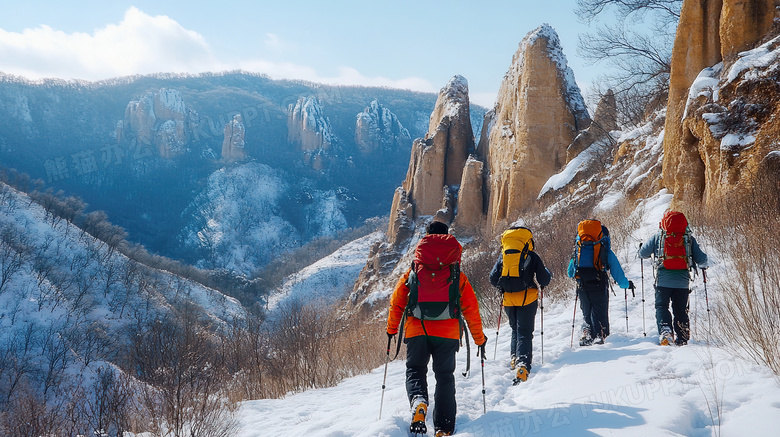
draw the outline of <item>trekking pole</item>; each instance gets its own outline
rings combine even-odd
[[[627,299],[627,289],[624,289],[625,310],[626,325],[627,333],[629,332],[629,320],[628,316]]]
[[[540,296],[541,318],[541,329],[540,333],[541,337],[541,364],[544,365],[544,316],[543,293],[543,288],[540,287],[540,291],[539,296]]]
[[[540,333],[542,336],[542,365],[544,365],[544,288],[540,286],[539,291],[539,304],[542,308],[542,330]]]
[[[696,293],[691,292],[690,295],[692,296],[691,299],[693,300],[693,304],[694,308],[692,320],[692,332],[695,339],[698,335],[697,324],[697,318],[698,310],[696,298]],[[690,301],[687,306],[690,307]]]
[[[483,414],[486,414],[486,400],[485,379],[484,367],[485,365],[485,359],[484,354],[480,354],[481,358],[481,362],[482,384],[483,406]],[[484,353],[484,349],[483,347],[483,351]]]
[[[382,386],[382,393],[380,403],[379,419],[381,420],[382,413],[383,401],[385,391],[386,383],[387,372],[389,360],[391,342],[392,340],[392,336],[388,335],[387,353],[386,358],[383,381]]]
[[[494,352],[494,356],[493,360],[495,361],[496,360],[497,348],[499,331],[501,322],[501,318],[503,310],[503,299],[501,302],[498,319],[497,329],[496,334],[496,338]]]
[[[703,268],[702,271],[704,285],[705,295],[705,300],[708,322],[707,320],[708,326],[708,331],[707,335],[709,340],[709,335],[711,331],[711,323],[710,310],[708,302],[707,281],[706,269]]]
[[[645,307],[644,284],[644,270],[643,266],[644,266],[643,260],[644,259],[640,258],[641,273],[642,301],[642,311],[643,331],[643,335],[645,338],[647,334],[645,320]],[[641,252],[642,245],[642,241],[639,244],[639,249]]]
[[[575,290],[575,302],[573,315],[572,322],[572,326],[571,341],[570,346],[573,350],[573,341],[575,325],[576,313],[577,306],[578,296],[577,292]]]

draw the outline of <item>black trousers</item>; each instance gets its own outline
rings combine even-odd
[[[459,340],[423,335],[406,339],[407,346],[406,375],[406,387],[410,405],[416,397],[421,397],[429,404],[427,377],[427,367],[429,360],[433,358],[433,369],[436,381],[436,386],[433,407],[433,420],[435,429],[454,432],[457,405],[455,398],[455,380],[454,373],[456,365],[455,355],[459,346]]]
[[[606,285],[603,287],[588,289],[578,288],[577,291],[580,301],[580,307],[582,312],[584,323],[584,328],[588,329],[592,338],[602,337],[606,337],[610,334],[608,313],[609,299],[608,289]]]
[[[659,334],[665,330],[674,331],[676,340],[687,342],[690,338],[689,316],[687,311],[689,292],[688,288],[673,288],[656,286],[655,300],[656,320]],[[669,310],[669,304],[671,302],[673,317]]]
[[[532,341],[535,322],[535,317],[538,307],[538,300],[526,306],[508,306],[504,307],[507,314],[510,326],[512,330],[511,341],[511,349],[512,355],[518,357],[520,365],[524,365],[530,372],[532,362],[533,350]]]

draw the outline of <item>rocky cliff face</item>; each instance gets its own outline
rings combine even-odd
[[[455,232],[490,235],[517,219],[521,211],[534,203],[546,181],[567,163],[567,150],[580,132],[592,124],[572,71],[568,67],[557,34],[549,25],[543,25],[531,32],[523,39],[500,88],[495,108],[486,115],[478,149],[475,151],[468,110],[468,85],[464,78],[456,76],[441,90],[425,138],[415,140],[408,172],[402,187],[396,193],[390,219],[389,240],[393,244],[404,240],[398,237],[411,235],[407,227],[419,217],[426,216],[452,224]],[[599,106],[599,125],[585,135],[570,153],[575,154],[596,141],[609,137],[609,131],[616,127],[614,95],[608,93]]]
[[[531,32],[523,39],[500,88],[492,120],[486,124],[488,131],[488,146],[479,153],[485,157],[488,172],[487,189],[490,197],[487,216],[489,232],[502,227],[516,219],[520,211],[533,203],[547,179],[561,169],[567,158],[566,150],[581,130],[589,127],[590,119],[579,89],[568,66],[556,32],[548,25],[544,25]]]
[[[246,158],[245,147],[245,129],[241,115],[235,115],[231,121],[225,125],[224,132],[224,137],[222,147],[222,160],[227,163],[244,160]]]
[[[197,123],[197,113],[187,108],[179,91],[163,88],[158,91],[150,91],[138,100],[130,101],[126,108],[124,121],[122,125],[123,130],[120,138],[133,139],[140,145],[152,146],[161,158],[172,158],[184,152],[191,137],[193,124]]]
[[[739,53],[730,68],[721,63],[702,71],[693,83],[684,108],[685,116],[681,124],[683,135],[679,150],[690,151],[692,162],[680,161],[675,169],[663,168],[666,176],[674,169],[675,201],[680,204],[696,201],[707,203],[720,200],[735,190],[754,186],[758,180],[772,184],[780,183],[780,174],[775,170],[780,162],[780,145],[776,142],[780,134],[780,91],[777,68],[780,63],[780,36],[753,50]],[[684,185],[686,178],[693,187]]]
[[[717,190],[707,184],[713,181],[711,173],[721,171],[711,168],[721,162],[719,147],[701,145],[703,141],[708,142],[712,135],[704,129],[702,114],[687,108],[689,100],[689,89],[695,101],[700,99],[691,87],[702,70],[724,61],[719,73],[703,73],[716,82],[721,80],[720,71],[728,71],[730,66],[738,60],[739,52],[754,46],[771,28],[775,12],[775,0],[723,0],[706,2],[686,0],[683,4],[672,56],[669,98],[665,128],[663,174],[664,185],[675,195],[675,203],[699,202],[709,197]],[[743,166],[737,162],[732,171],[740,173]],[[713,101],[719,97],[710,96]]]
[[[407,144],[411,139],[409,132],[400,122],[395,114],[386,107],[373,100],[370,104],[364,111],[357,114],[355,130],[355,141],[361,153],[367,155],[374,153],[381,150],[391,150]]]
[[[485,218],[485,203],[483,182],[484,176],[484,163],[472,156],[467,161],[464,167],[461,182],[457,196],[457,204],[458,208],[454,220],[452,229],[459,234],[474,235],[479,234],[484,226]]]
[[[304,155],[304,162],[309,166],[318,170],[325,168],[327,164],[327,153],[335,139],[329,120],[324,116],[321,104],[316,97],[301,97],[296,103],[288,105],[288,141],[298,146]]]
[[[455,76],[440,91],[436,105],[430,119],[429,130],[425,137],[414,141],[407,175],[400,189],[396,191],[390,218],[389,238],[392,243],[398,242],[399,230],[409,220],[414,220],[422,216],[435,216],[439,220],[451,223],[456,206],[456,196],[469,152],[474,150],[474,142],[469,113],[468,82],[461,76]]]
[[[600,100],[597,106],[591,125],[586,129],[578,134],[574,141],[568,147],[566,161],[568,163],[584,150],[594,143],[605,139],[609,139],[609,133],[618,129],[616,101],[613,90],[609,90]]]

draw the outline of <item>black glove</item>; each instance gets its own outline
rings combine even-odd
[[[635,297],[635,283],[634,285],[633,281],[629,280],[628,287],[632,292],[632,297]]]
[[[393,338],[394,338],[396,334],[394,333],[392,334],[388,332],[386,332],[388,339],[388,355],[389,353],[390,344],[391,344]]]
[[[485,349],[487,342],[487,336],[485,336],[485,339],[483,343],[479,345],[477,345],[477,357],[481,357],[483,360],[486,359],[486,354]]]

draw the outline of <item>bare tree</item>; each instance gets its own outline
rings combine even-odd
[[[226,376],[223,361],[209,331],[197,321],[197,310],[192,305],[185,305],[180,316],[175,319],[169,316],[136,326],[131,329],[131,365],[140,379],[148,384],[141,393],[143,406],[149,413],[153,433],[178,437],[189,435],[216,437],[230,434],[235,429],[234,406],[225,396]]]
[[[0,295],[12,279],[21,269],[25,263],[30,251],[28,246],[29,242],[29,238],[28,234],[15,232],[17,231],[13,226],[7,225],[0,230]]]
[[[619,121],[623,126],[640,124],[647,111],[664,106],[667,97],[673,41],[683,0],[578,0],[576,12],[582,22],[591,25],[609,11],[613,13],[612,24],[600,24],[594,27],[594,31],[580,35],[579,51],[582,56],[594,63],[605,63],[609,71],[597,79],[598,85],[595,91],[600,96],[610,88],[614,91],[618,107]]]

